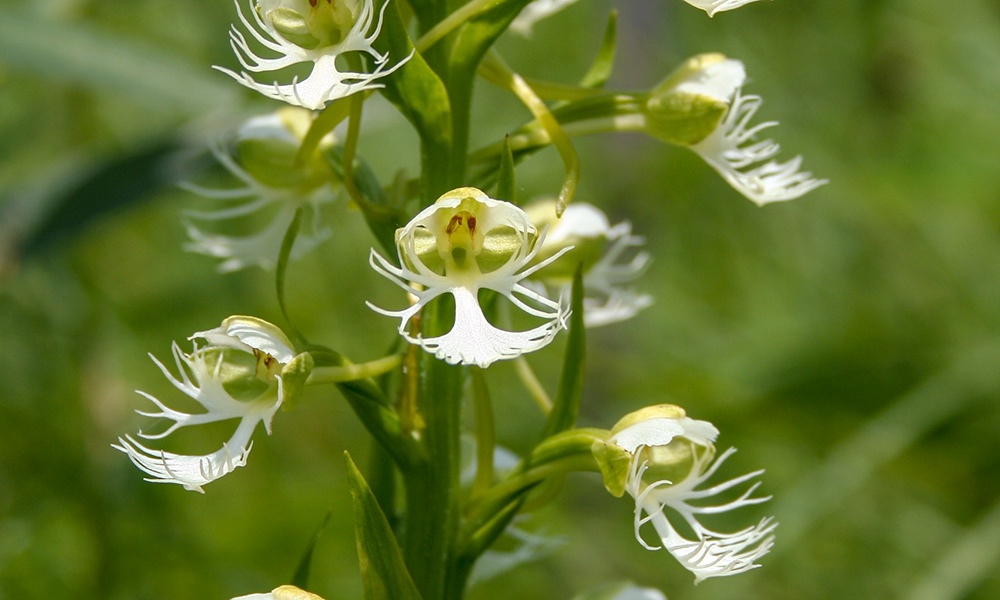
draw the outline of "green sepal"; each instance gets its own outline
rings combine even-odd
[[[591,88],[602,88],[612,72],[615,53],[616,37],[617,10],[612,10],[609,14],[608,21],[604,33],[601,46],[592,64],[580,82],[580,87]]]
[[[631,456],[628,452],[613,442],[597,440],[592,443],[591,450],[601,473],[604,485],[608,492],[617,497],[621,497],[624,493],[629,471]]]
[[[514,161],[509,142],[509,136],[505,136],[502,147],[500,158],[500,165],[495,198],[517,205],[516,183],[514,167]]]
[[[383,512],[371,490],[349,455],[344,452],[354,509],[358,555],[365,600],[420,600],[420,595],[407,569],[395,537]]]
[[[312,556],[317,543],[323,531],[327,525],[332,514],[332,508],[325,516],[312,535],[290,581],[292,585],[304,589],[308,587],[310,577]]]
[[[301,398],[304,392],[307,380],[315,365],[312,355],[308,352],[304,352],[294,357],[281,371],[281,377],[283,389],[283,395],[282,410],[289,410],[295,406]]]
[[[574,427],[578,415],[583,386],[583,374],[585,354],[585,336],[583,298],[583,272],[582,264],[577,267],[573,280],[571,306],[572,312],[569,319],[569,334],[561,373],[556,395],[553,400],[553,408],[549,415],[542,438],[547,438]]]
[[[669,143],[686,146],[700,142],[717,128],[728,108],[727,104],[712,97],[693,93],[673,92],[661,95],[651,95],[645,104],[646,134]]]

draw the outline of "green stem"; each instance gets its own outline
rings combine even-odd
[[[493,482],[494,467],[493,460],[495,440],[492,405],[482,368],[472,367],[473,404],[475,416],[476,438],[476,472],[469,497],[474,498],[484,492]]]
[[[403,550],[404,558],[416,585],[424,600],[433,600],[442,597],[446,586],[458,524],[460,495],[459,473],[462,387],[465,373],[462,367],[447,364],[423,352],[420,403],[425,425],[421,435],[422,445],[426,448],[428,459],[411,472],[403,472],[407,503],[407,522]],[[439,302],[424,309],[424,335],[434,335],[450,327],[453,320],[453,308],[449,303]]]
[[[510,69],[495,50],[491,50],[481,65],[480,70],[492,71],[503,85],[515,94],[534,116],[546,133],[558,152],[566,170],[565,180],[558,196],[556,212],[559,217],[574,195],[579,176],[579,161],[575,150],[569,140],[568,136],[562,129],[559,122],[550,111],[545,103],[519,74]]]
[[[545,415],[550,414],[553,406],[552,401],[528,362],[523,356],[518,356],[514,361],[515,369],[519,378],[533,399]]]
[[[330,383],[340,383],[382,375],[396,368],[402,361],[402,355],[390,355],[370,362],[357,364],[348,364],[341,366],[331,366],[315,367],[310,374],[306,382],[307,385],[314,385]]]
[[[429,48],[467,21],[479,13],[490,8],[498,3],[498,0],[471,0],[471,1],[457,9],[435,25],[417,40],[414,45],[421,54]]]

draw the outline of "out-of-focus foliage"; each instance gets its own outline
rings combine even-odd
[[[673,402],[721,428],[720,446],[736,445],[741,469],[767,468],[764,491],[775,499],[760,511],[781,521],[775,548],[754,573],[691,586],[691,576],[664,554],[645,551],[632,538],[631,504],[607,496],[596,476],[569,477],[560,502],[538,514],[537,524],[568,541],[562,549],[472,589],[470,598],[568,597],[604,582],[627,579],[666,590],[670,598],[995,598],[1000,596],[1000,174],[1000,6],[995,2],[915,0],[774,0],[710,18],[680,2],[619,3],[619,49],[612,87],[647,89],[688,55],[715,50],[744,61],[751,78],[747,91],[765,97],[761,117],[779,119],[785,153],[806,155],[808,169],[832,182],[798,201],[759,209],[740,197],[695,156],[636,135],[579,139],[582,174],[577,194],[646,236],[655,261],[641,284],[657,303],[629,323],[590,332],[580,424],[608,427],[624,413],[650,403]],[[280,321],[271,275],[255,270],[218,276],[210,259],[184,253],[180,212],[199,200],[173,187],[133,204],[106,211],[99,196],[72,200],[100,216],[66,227],[27,257],[16,252],[66,196],[59,193],[104,164],[164,144],[195,148],[239,119],[273,107],[230,84],[209,65],[234,66],[225,34],[235,12],[228,2],[8,0],[0,14],[0,331],[5,378],[0,397],[0,598],[225,598],[286,583],[326,512],[333,511],[313,554],[312,590],[328,598],[361,597],[349,487],[340,457],[346,448],[365,466],[367,438],[337,392],[312,390],[294,411],[277,415],[273,436],[259,436],[248,465],[200,495],[146,483],[110,442],[140,425],[138,388],[160,398],[173,392],[145,353],[166,357],[170,343],[237,313]],[[334,238],[288,269],[287,301],[296,325],[312,339],[361,359],[377,356],[395,337],[394,327],[363,306],[390,293],[367,266],[369,240],[357,210],[337,211]],[[562,15],[538,24],[530,41],[508,37],[499,46],[512,67],[530,76],[575,82],[598,47],[610,2],[582,0]],[[362,154],[386,181],[399,166],[415,169],[415,140],[387,102],[367,110]],[[499,442],[517,451],[536,437],[545,424],[505,364],[491,370]],[[528,114],[485,84],[479,86],[473,139],[491,144]],[[550,149],[517,169],[519,199],[558,189],[563,169]],[[553,391],[564,340],[530,358]],[[205,438],[184,437],[194,451]]]

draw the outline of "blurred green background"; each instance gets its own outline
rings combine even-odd
[[[608,496],[596,476],[570,476],[559,499],[523,525],[563,541],[539,560],[471,589],[471,599],[564,598],[607,581],[627,579],[664,590],[671,599],[842,598],[1000,598],[1000,2],[993,0],[774,0],[710,18],[678,0],[620,3],[620,45],[612,87],[648,89],[690,54],[717,50],[745,62],[751,80],[744,90],[766,99],[757,119],[782,121],[772,132],[787,158],[803,153],[806,168],[831,183],[798,201],[759,209],[733,191],[694,154],[638,135],[578,139],[583,171],[578,194],[645,236],[655,261],[640,285],[657,303],[631,322],[590,332],[581,425],[608,427],[624,413],[650,403],[673,402],[721,428],[720,447],[739,447],[725,474],[765,468],[763,491],[774,500],[724,520],[734,528],[773,513],[781,523],[775,548],[754,573],[692,585],[692,577],[664,552],[646,552],[633,539],[631,503]],[[109,599],[222,598],[269,589],[288,580],[315,527],[333,510],[314,557],[313,590],[329,599],[361,597],[350,505],[340,454],[346,449],[363,463],[370,441],[337,393],[315,389],[295,411],[277,415],[272,437],[258,433],[249,465],[197,494],[142,482],[141,474],[109,443],[144,424],[137,388],[169,401],[177,395],[145,354],[168,358],[170,342],[215,325],[229,314],[251,314],[280,323],[271,275],[258,269],[218,276],[213,260],[184,252],[180,213],[199,201],[171,185],[137,203],[133,192],[175,180],[186,164],[172,149],[203,144],[242,118],[277,108],[208,68],[236,65],[225,34],[236,10],[222,0],[3,0],[0,15],[0,336],[4,378],[0,393],[0,599],[44,598]],[[369,239],[359,213],[339,207],[333,238],[292,266],[288,277],[291,312],[308,335],[359,360],[377,357],[394,336],[394,323],[364,307],[364,300],[396,307],[396,290],[366,267]],[[505,36],[499,48],[514,68],[533,77],[575,82],[598,46],[610,2],[584,0],[537,27],[531,40]],[[380,98],[368,104],[362,153],[383,177],[417,165],[414,134]],[[517,451],[529,447],[543,423],[505,363],[490,370],[501,443]],[[473,146],[494,141],[528,116],[513,99],[482,83],[477,90]],[[557,156],[549,149],[517,169],[523,197],[555,192],[562,176]],[[170,444],[208,453],[232,428],[173,435]],[[529,358],[551,389],[559,363],[561,341]],[[87,174],[116,163],[110,178],[54,208]],[[161,166],[152,180],[141,165]]]

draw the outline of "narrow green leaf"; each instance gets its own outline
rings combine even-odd
[[[515,172],[514,169],[514,159],[511,150],[509,140],[509,136],[505,136],[500,157],[500,166],[496,192],[496,198],[517,204]]]
[[[395,537],[383,512],[371,490],[349,455],[344,452],[354,509],[358,554],[365,600],[419,600],[420,596],[405,565]]]
[[[612,10],[609,15],[601,46],[595,59],[588,71],[580,81],[581,87],[594,88],[602,88],[612,73],[616,42],[616,32],[617,10]]]
[[[445,85],[420,53],[416,52],[399,12],[398,6],[402,3],[388,0],[375,0],[375,10],[381,10],[386,1],[391,3],[384,11],[383,30],[373,44],[376,50],[389,53],[390,60],[399,61],[413,55],[404,65],[388,77],[381,79],[385,86],[381,91],[386,98],[396,106],[415,128],[421,140],[421,158],[424,172],[431,178],[440,178],[447,174],[447,165],[451,157],[452,125],[450,103]],[[442,181],[428,181],[422,193],[424,204],[428,204],[449,188],[437,189],[447,185]]]
[[[332,514],[332,508],[325,516],[311,537],[295,571],[289,583],[303,589],[308,589],[311,567],[311,562],[315,547]]]
[[[285,275],[291,252],[300,229],[303,209],[299,207],[296,211],[294,216],[287,229],[281,245],[276,267],[276,288],[278,303],[288,328],[293,343],[297,346],[308,343],[289,317],[286,305],[284,291]]]
[[[574,427],[577,419],[583,386],[583,373],[585,354],[585,336],[583,300],[583,271],[582,264],[577,267],[572,286],[572,312],[569,322],[569,334],[563,366],[552,411],[549,415],[544,432],[543,439]]]

